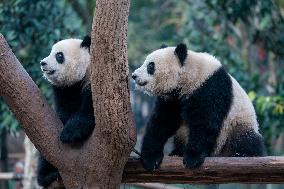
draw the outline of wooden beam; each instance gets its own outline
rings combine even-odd
[[[238,157],[211,157],[207,158],[202,166],[197,169],[189,169],[185,168],[180,157],[165,157],[159,170],[149,171],[144,170],[137,158],[130,158],[125,168],[123,176],[123,183],[166,183],[211,184],[234,183],[284,183],[284,157],[246,157],[242,158]]]
[[[144,170],[137,158],[130,157],[123,172],[123,183],[146,183],[189,184],[212,184],[235,183],[284,183],[284,157],[278,156],[270,156],[266,157],[246,157],[242,158],[238,157],[210,157],[206,159],[203,165],[199,168],[194,170],[185,168],[180,157],[165,157],[159,170],[149,171]],[[0,179],[11,179],[15,178],[12,173],[0,173]]]
[[[16,178],[13,172],[3,172],[1,173],[0,174],[0,180],[9,180],[16,179]]]

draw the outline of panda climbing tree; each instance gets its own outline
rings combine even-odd
[[[95,126],[95,119],[92,98],[91,88],[89,79],[90,75],[90,53],[91,38],[87,35],[83,40],[77,39],[67,39],[60,41],[53,45],[51,52],[48,57],[44,58],[40,63],[44,77],[50,82],[53,88],[55,107],[57,114],[62,122],[64,127],[60,135],[61,142],[72,145],[77,145],[85,141],[92,133]],[[54,181],[61,179],[57,169],[47,161],[45,159],[41,154],[38,161],[38,168],[37,178],[39,186],[47,187]]]
[[[63,126],[56,114],[50,107],[34,83],[23,68],[12,52],[4,38],[4,36],[0,35],[0,94],[4,99],[12,110],[26,133],[36,147],[47,160],[58,169],[61,177],[66,188],[118,188],[121,182],[123,170],[129,155],[136,141],[134,124],[130,104],[128,86],[127,39],[127,21],[130,3],[130,0],[123,0],[118,2],[114,0],[97,0],[92,32],[91,59],[91,69],[94,70],[91,76],[92,99],[95,103],[94,110],[96,117],[96,126],[95,130],[85,142],[79,145],[72,146],[61,142],[60,137]],[[58,60],[62,59],[62,55],[58,54]],[[53,70],[49,70],[48,73],[52,74]]]

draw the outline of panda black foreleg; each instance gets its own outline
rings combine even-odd
[[[64,143],[72,143],[81,142],[85,140],[91,135],[95,125],[94,119],[92,115],[87,116],[80,113],[75,113],[75,114],[71,116],[65,125],[62,132],[60,136],[61,141]]]
[[[91,91],[90,89],[85,89],[84,93],[83,91],[81,102],[82,101],[79,111],[70,116],[70,117],[65,124],[62,132],[60,138],[63,143],[72,143],[81,142],[87,139],[92,133],[94,129],[95,125],[95,119],[92,100]]]
[[[37,181],[40,186],[44,187],[44,188],[49,186],[52,182],[61,178],[57,169],[52,165],[40,154],[38,161],[37,174]]]
[[[146,170],[152,170],[157,169],[162,161],[164,155],[163,152],[164,146],[167,141],[171,136],[175,134],[176,130],[179,128],[181,121],[179,108],[179,104],[177,100],[169,99],[166,100],[162,98],[158,97],[155,104],[155,107],[149,121],[148,121],[145,135],[143,139],[141,153],[141,162],[143,166]]]
[[[191,124],[190,129],[189,136],[184,155],[184,164],[189,168],[194,168],[199,166],[204,162],[205,158],[206,157],[210,155],[210,154],[213,150],[218,136],[219,130],[220,130],[218,125],[214,125],[214,123],[204,123],[202,124]]]
[[[199,88],[195,90],[192,94],[183,97],[181,102],[183,106],[182,109],[182,116],[186,124],[189,128],[189,137],[184,157],[184,162],[186,166],[192,168],[196,167],[200,165],[204,162],[205,157],[210,155],[214,151],[214,147],[216,146],[217,137],[219,136],[224,121],[227,116],[231,106],[233,97],[232,88],[232,82],[230,77],[222,67],[218,68],[220,69],[214,71],[213,75],[210,75]]]

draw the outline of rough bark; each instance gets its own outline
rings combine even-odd
[[[38,88],[21,65],[9,47],[2,34],[0,34],[0,96],[2,96],[13,112],[28,136],[36,146],[49,160],[55,164],[59,164],[60,157],[63,157],[60,151],[60,146],[62,146],[58,138],[59,131],[62,124],[52,109],[48,105],[46,100],[40,92]]]
[[[91,77],[91,82],[96,120],[96,126],[95,131],[91,137],[79,147],[72,147],[61,143],[58,136],[63,126],[55,113],[48,105],[46,100],[40,92],[38,88],[21,65],[9,47],[3,36],[0,33],[0,94],[4,99],[14,113],[27,135],[37,148],[45,157],[50,162],[58,169],[63,180],[65,187],[69,189],[88,188],[118,188],[121,181],[123,169],[136,140],[136,135],[130,103],[128,85],[127,41],[127,25],[130,0],[98,0],[96,6],[97,9],[93,24],[92,43],[91,52],[92,70],[95,70]]]
[[[242,158],[238,157],[211,157],[207,158],[201,167],[193,170],[185,168],[182,162],[182,158],[176,157],[165,157],[160,169],[153,172],[146,171],[137,159],[130,159],[126,165],[123,176],[123,182],[128,183],[136,183],[143,182],[141,183],[154,182],[165,183],[204,184],[238,183],[284,183],[284,157],[276,156],[272,157],[246,157]]]
[[[96,0],[96,11],[93,23],[92,31],[91,60],[92,72],[91,81],[92,85],[94,107],[96,118],[96,127],[93,139],[89,144],[95,146],[96,150],[93,156],[92,163],[97,171],[93,172],[93,176],[85,184],[90,186],[94,182],[99,186],[105,188],[107,182],[109,188],[118,188],[120,184],[124,167],[131,151],[135,144],[136,140],[136,133],[131,109],[128,82],[128,69],[127,46],[127,26],[130,0]]]

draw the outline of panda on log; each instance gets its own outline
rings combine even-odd
[[[149,94],[157,96],[155,106],[146,128],[146,132],[143,139],[141,153],[141,161],[144,168],[148,170],[158,169],[164,155],[163,152],[164,145],[171,136],[175,135],[174,142],[174,149],[170,155],[174,155],[183,156],[183,161],[186,167],[191,168],[195,168],[201,165],[204,161],[205,157],[210,156],[244,157],[245,156],[263,156],[265,152],[264,142],[262,136],[259,132],[258,124],[254,108],[249,98],[246,93],[236,80],[229,74],[225,70],[219,61],[213,56],[209,54],[196,52],[188,50],[185,44],[180,44],[176,47],[166,47],[164,46],[148,55],[143,65],[134,71],[132,77],[135,82],[136,88]]]
[[[93,107],[91,89],[89,80],[90,70],[89,66],[90,64],[90,52],[91,38],[87,35],[83,40],[77,39],[68,39],[62,40],[54,44],[48,57],[44,58],[40,63],[44,78],[46,78],[51,84],[53,88],[55,107],[57,113],[64,126],[60,138],[63,143],[74,144],[85,141],[93,132],[95,125],[95,119]],[[60,177],[58,170],[40,155],[38,164],[37,179],[40,186],[47,187],[54,181]]]

